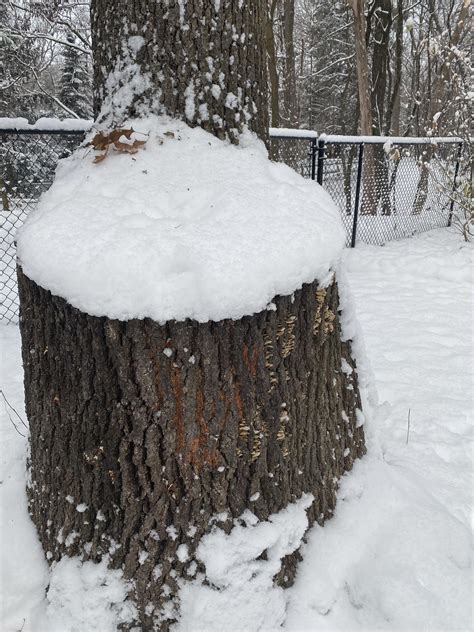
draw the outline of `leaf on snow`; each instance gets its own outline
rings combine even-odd
[[[121,153],[135,154],[147,141],[134,139],[132,142],[124,142],[120,139],[124,138],[130,141],[134,132],[133,128],[118,128],[107,132],[101,131],[97,132],[88,145],[93,147],[95,150],[104,152],[102,154],[95,156],[93,163],[102,162],[106,157],[111,145],[113,146],[115,150]]]
[[[107,152],[105,152],[102,154],[96,155],[93,161],[93,163],[97,163],[101,162],[106,158],[107,154]]]

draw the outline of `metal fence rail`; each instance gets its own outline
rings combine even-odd
[[[409,236],[432,228],[449,225],[453,211],[452,192],[456,185],[462,147],[461,139],[390,139],[332,136],[319,136],[313,131],[271,129],[270,155],[273,159],[284,162],[306,177],[317,181],[327,189],[339,207],[347,233],[347,245],[353,245],[359,240],[380,245],[389,240]],[[44,191],[51,185],[58,160],[68,156],[84,139],[84,129],[35,129],[0,129],[0,321],[13,322],[18,318],[18,297],[16,285],[16,259],[15,234]]]

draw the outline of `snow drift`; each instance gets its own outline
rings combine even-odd
[[[18,234],[18,257],[26,275],[43,287],[91,315],[122,319],[150,317],[159,322],[191,318],[201,322],[226,318],[236,319],[263,310],[276,295],[289,295],[305,283],[324,279],[337,263],[344,244],[345,236],[338,210],[326,192],[314,182],[304,179],[286,165],[269,162],[264,144],[251,134],[245,135],[239,147],[220,140],[199,128],[192,129],[183,122],[165,118],[150,118],[128,123],[138,132],[149,134],[146,146],[134,155],[111,152],[102,163],[93,164],[93,150],[81,146],[71,157],[60,162],[54,184],[45,194]]]

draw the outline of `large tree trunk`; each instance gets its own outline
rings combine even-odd
[[[374,0],[372,20],[374,21],[373,32],[372,78],[372,85],[371,96],[373,129],[377,135],[382,135],[385,110],[387,79],[387,71],[389,64],[389,50],[390,32],[392,21],[392,4],[391,0]]]
[[[372,121],[371,94],[369,83],[369,69],[366,42],[366,20],[364,10],[364,4],[363,0],[348,0],[352,9],[354,22],[355,51],[359,100],[360,112],[360,133],[363,135],[372,135],[373,131],[372,126]]]
[[[374,0],[372,6],[373,10],[372,19],[374,23],[373,30],[372,79],[372,90],[371,94],[373,127],[375,135],[381,135],[383,131],[383,123],[385,112],[387,85],[387,71],[390,61],[389,49],[390,33],[392,22],[392,0]],[[373,153],[375,184],[375,196],[374,203],[377,208],[380,204],[382,215],[390,215],[391,209],[389,190],[389,172],[387,156],[381,144],[371,147]]]
[[[102,105],[112,106],[102,113],[108,123],[107,113],[112,109],[112,122],[119,125],[128,117],[141,116],[145,112],[162,112],[184,119],[190,125],[199,125],[220,138],[228,137],[236,142],[245,124],[265,140],[268,132],[265,45],[266,4],[261,0],[221,0],[217,2],[198,0],[163,1],[135,0],[91,0],[91,21],[94,70],[94,114],[99,115]],[[125,98],[115,98],[119,86],[126,86]],[[138,87],[130,90],[127,86],[133,78]],[[109,85],[111,72],[117,79]],[[140,40],[136,37],[144,38],[144,44],[138,48]],[[137,70],[141,77],[137,81]],[[108,86],[113,85],[112,94]]]
[[[349,0],[353,15],[354,21],[355,49],[360,117],[360,134],[370,137],[373,133],[371,97],[369,78],[369,68],[366,41],[366,22],[363,0]],[[375,215],[377,211],[376,204],[375,181],[375,169],[373,147],[369,144],[365,149],[363,165],[363,184],[361,208],[361,213]]]
[[[265,39],[267,55],[267,65],[270,88],[270,99],[271,121],[271,127],[280,127],[279,79],[277,64],[277,58],[274,33],[274,25],[275,13],[277,5],[277,0],[270,0],[268,8],[268,13],[266,23],[266,28]],[[278,160],[280,152],[278,143],[270,143],[270,156],[272,160]]]
[[[396,28],[395,43],[395,64],[392,93],[389,96],[389,104],[386,111],[385,134],[387,135],[400,136],[401,91],[402,66],[403,46],[403,0],[397,0]]]
[[[324,523],[335,507],[338,480],[364,452],[364,436],[355,414],[360,405],[356,370],[349,343],[341,341],[336,284],[318,290],[317,282],[306,285],[292,297],[276,297],[276,309],[240,319],[200,324],[191,320],[161,326],[150,320],[117,321],[86,315],[33,283],[19,270],[26,408],[31,430],[30,511],[50,561],[79,554],[96,561],[109,552],[114,566],[123,568],[127,577],[135,579],[141,626],[148,631],[161,608],[176,597],[178,577],[193,577],[193,554],[213,515],[227,513],[226,528],[249,507],[262,520],[308,492],[316,498],[308,512],[309,523]],[[292,582],[298,553],[286,559],[279,580],[284,585]],[[186,546],[187,560],[176,554],[181,544]],[[149,601],[154,605],[153,614],[144,612]]]
[[[295,0],[282,0],[283,43],[284,61],[283,95],[285,127],[294,128],[298,126],[298,120],[299,116],[298,111],[296,80],[294,40]]]
[[[356,372],[349,342],[341,340],[337,284],[319,290],[317,280],[288,296],[275,298],[275,308],[235,320],[201,323],[190,320],[160,324],[149,319],[121,321],[87,315],[39,286],[18,269],[26,406],[31,434],[29,507],[49,562],[76,555],[96,561],[106,556],[134,582],[132,597],[138,608],[138,624],[142,630],[167,629],[176,612],[179,579],[192,578],[196,570],[195,551],[217,515],[226,531],[247,508],[263,520],[309,492],[315,499],[308,511],[309,524],[329,518],[335,506],[339,478],[364,451],[364,438],[357,410],[361,408]],[[104,120],[116,125],[124,117],[162,111],[236,142],[245,121],[264,138],[266,133],[265,56],[259,29],[264,26],[264,2],[162,2],[94,0],[92,14],[97,110],[102,101]],[[131,48],[138,49],[135,61],[152,82],[128,104],[112,94],[102,89],[109,72],[126,72]],[[292,582],[298,551],[286,558],[276,579],[282,586]],[[144,35],[144,45],[124,46],[137,32]],[[205,89],[215,81],[222,87],[212,95]],[[210,49],[214,50],[213,74],[207,57]],[[230,93],[237,97],[234,109],[228,107]]]

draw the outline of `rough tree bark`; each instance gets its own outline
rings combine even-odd
[[[265,47],[261,45],[265,38],[266,4],[263,0],[238,2],[227,0],[216,2],[200,0],[175,0],[151,2],[147,0],[93,0],[91,7],[91,24],[94,77],[94,111],[99,116],[103,103],[112,100],[107,83],[112,72],[123,86],[130,82],[131,72],[136,76],[138,67],[143,83],[135,90],[132,101],[120,104],[115,99],[112,110],[115,122],[120,124],[124,118],[137,116],[151,112],[162,112],[185,119],[189,125],[199,125],[220,138],[228,137],[237,143],[244,124],[264,139],[268,134],[266,80]]]
[[[284,58],[283,93],[283,98],[285,125],[286,127],[295,128],[298,124],[298,110],[296,80],[294,37],[295,5],[295,0],[282,0],[283,46]]]
[[[321,290],[316,282],[305,286],[292,297],[277,297],[275,311],[268,311],[236,321],[226,320],[215,323],[169,322],[165,327],[147,319],[124,322],[88,316],[38,286],[19,271],[19,280],[27,413],[31,430],[30,511],[49,561],[80,554],[95,561],[110,553],[113,565],[135,580],[141,628],[151,630],[160,612],[176,595],[178,577],[193,577],[193,554],[213,515],[227,513],[228,519],[220,525],[227,529],[248,507],[262,520],[309,491],[316,499],[308,512],[309,524],[329,518],[335,506],[338,480],[364,452],[364,436],[355,414],[360,405],[356,371],[349,344],[340,339],[337,285]],[[298,554],[288,557],[278,578],[281,585],[292,583]],[[180,562],[176,550],[184,543],[190,558]]]
[[[266,23],[265,40],[267,55],[267,64],[268,76],[270,87],[270,100],[271,122],[271,127],[279,127],[281,118],[280,113],[279,84],[279,80],[277,64],[277,58],[274,33],[274,27],[275,13],[278,0],[269,0],[268,9],[268,13]],[[277,143],[270,143],[270,155],[273,160],[279,160],[279,149]]]
[[[277,0],[270,0],[268,11],[268,15],[266,23],[266,47],[268,58],[268,75],[270,86],[271,125],[274,127],[279,127],[280,123],[279,90],[279,81],[277,65],[277,59],[274,32],[274,23]]]
[[[386,111],[385,134],[387,135],[400,136],[400,130],[401,93],[402,64],[403,50],[403,0],[397,0],[396,24],[395,35],[395,64],[393,82],[393,88],[389,98],[389,104]]]
[[[349,341],[343,341],[340,328],[337,282],[322,290],[316,280],[289,296],[274,297],[275,308],[236,320],[202,323],[190,320],[160,324],[148,319],[121,321],[87,315],[36,284],[18,269],[26,407],[31,435],[29,509],[49,562],[76,555],[99,562],[105,555],[135,583],[131,596],[137,607],[140,630],[167,630],[178,612],[178,581],[205,570],[193,558],[201,537],[210,530],[213,517],[220,516],[220,525],[228,531],[244,510],[250,509],[262,520],[307,492],[316,498],[308,511],[309,524],[329,518],[334,510],[339,479],[364,452],[364,437],[358,412],[361,407],[356,370]],[[112,98],[97,88],[108,70],[123,68],[123,49],[114,40],[130,36],[125,17],[132,18],[138,32],[146,34],[144,67],[163,79],[153,81],[162,104],[156,107],[149,87],[127,106],[127,115],[158,108],[235,141],[236,109],[228,116],[225,103],[232,89],[251,108],[250,126],[265,136],[266,113],[252,108],[265,103],[263,40],[254,39],[263,22],[263,2],[155,2],[153,28],[149,23],[151,2],[96,0],[92,3],[97,107],[102,99]],[[222,72],[220,98],[208,98],[204,86],[209,49],[217,50],[216,77]],[[206,102],[209,119],[187,118],[184,92],[193,80],[195,112]],[[286,557],[275,580],[284,587],[293,581],[299,552]],[[216,30],[205,31],[211,4],[219,15],[215,18]],[[189,35],[187,24],[199,34],[200,46]],[[185,62],[184,79],[178,78],[178,67]],[[125,111],[111,108],[117,122]],[[222,120],[214,126],[214,114]],[[175,84],[177,93],[165,86]],[[164,5],[170,10],[165,20]]]
[[[364,10],[364,4],[363,0],[349,0],[353,15],[354,21],[355,51],[359,101],[360,109],[360,133],[363,135],[372,135],[373,131],[372,126],[372,121],[371,94],[369,82],[369,69],[366,42],[366,20]]]
[[[366,32],[367,28],[363,0],[348,0],[352,10],[354,21],[355,48],[360,118],[360,134],[370,137],[373,133],[371,97],[369,78],[369,68],[366,41]],[[376,206],[374,157],[372,148],[369,144],[365,149],[363,171],[363,187],[361,209],[361,214],[376,214],[377,210]]]
[[[373,127],[375,135],[381,135],[383,131],[387,86],[387,72],[390,62],[390,55],[389,46],[392,21],[392,0],[374,0],[372,4],[372,14],[371,19],[374,24],[372,29],[373,35],[373,41],[371,94]],[[381,215],[390,215],[391,209],[389,187],[389,173],[387,156],[382,145],[372,146],[374,165],[375,183],[375,205],[381,204]]]

